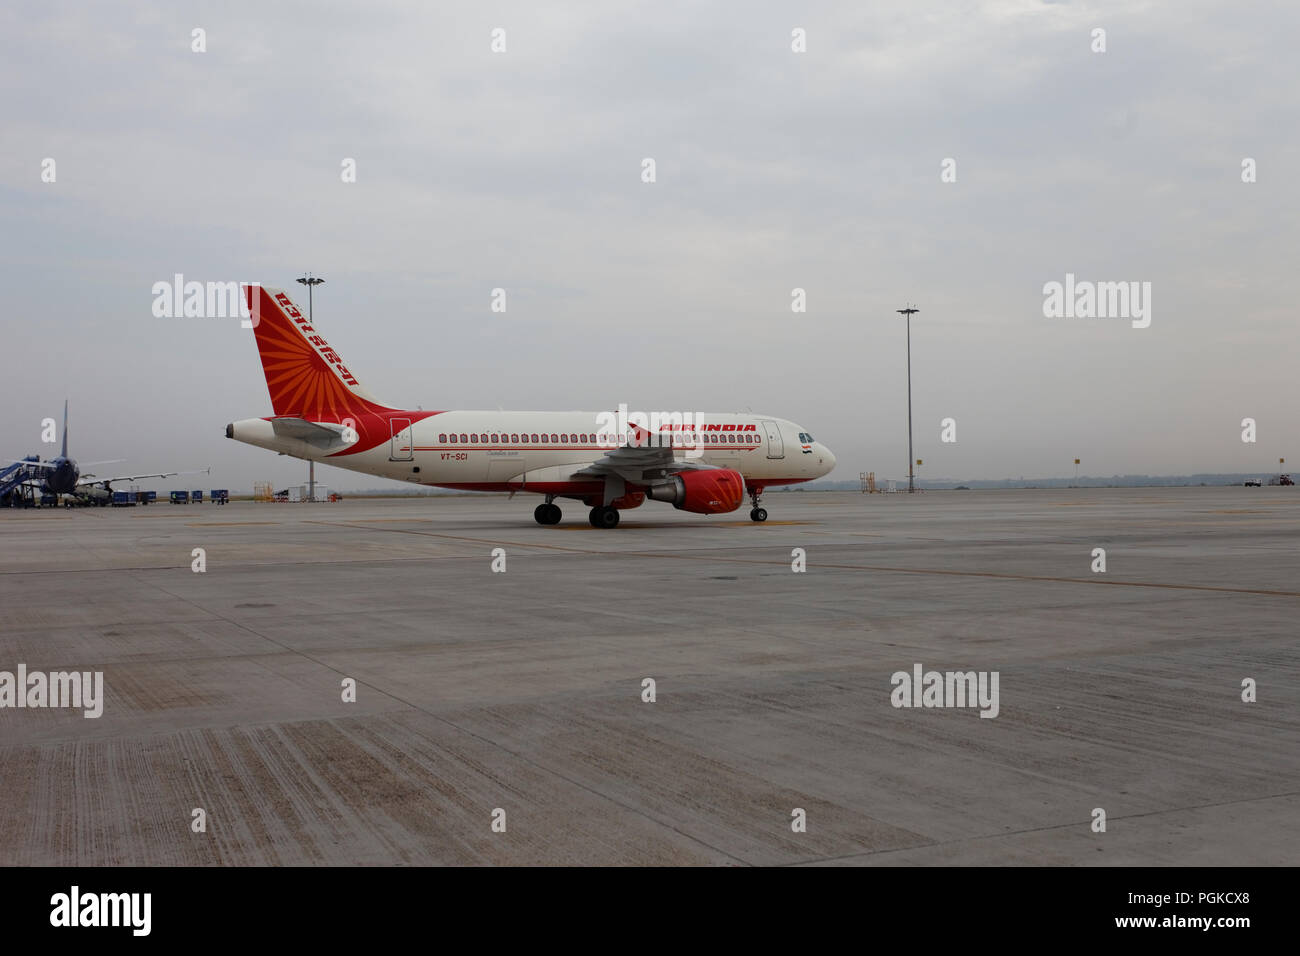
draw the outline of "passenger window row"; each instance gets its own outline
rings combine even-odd
[[[588,445],[597,442],[598,435],[583,433],[486,433],[439,433],[438,440],[440,444],[533,445],[541,444]],[[704,433],[699,439],[705,444],[731,444],[752,445],[759,441],[756,433],[726,434]],[[629,444],[634,441],[634,435],[624,435],[622,441]],[[682,443],[689,444],[688,437],[679,435],[683,439]]]

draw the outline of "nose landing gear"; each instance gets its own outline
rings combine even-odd
[[[755,522],[763,522],[767,520],[768,516],[768,512],[763,508],[759,506],[762,491],[762,487],[750,487],[748,490],[752,505],[750,516],[751,520]]]

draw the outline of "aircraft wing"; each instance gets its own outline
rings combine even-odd
[[[148,478],[162,478],[174,476],[180,473],[174,472],[170,473],[161,473],[142,475],[118,476],[99,478],[91,474],[81,475],[76,487],[89,486],[99,484],[107,484],[119,481],[133,481]]]
[[[649,432],[633,425],[635,439],[631,442],[610,450],[605,456],[571,474],[573,478],[616,476],[626,481],[637,483],[664,477],[684,471],[703,470],[713,470],[719,467],[695,460],[674,458],[674,448],[670,445],[660,445]]]
[[[3,465],[15,464],[19,464],[35,468],[51,469],[57,467],[53,462],[43,461],[25,460],[3,460]],[[84,463],[86,465],[99,465],[124,461],[124,459],[108,460]],[[140,476],[143,477],[158,477],[156,476]]]
[[[78,488],[100,484],[107,486],[109,484],[122,481],[135,481],[150,478],[163,478],[181,475],[206,474],[210,473],[210,469],[203,469],[183,472],[140,474],[125,476],[116,476],[100,478],[92,474],[85,474],[81,475],[77,485]]]

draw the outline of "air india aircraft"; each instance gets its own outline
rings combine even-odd
[[[748,494],[753,522],[768,519],[759,502],[765,487],[803,482],[828,474],[836,458],[801,425],[770,416],[731,413],[649,416],[650,423],[621,421],[615,413],[503,411],[414,411],[385,406],[364,389],[336,352],[282,290],[249,285],[246,298],[275,415],[227,424],[226,437],[274,451],[386,478],[461,490],[535,493],[545,497],[533,515],[540,525],[555,525],[562,519],[555,499],[576,499],[590,508],[589,521],[596,528],[616,528],[621,511],[641,506],[647,499],[669,503],[679,510],[705,515],[733,512]]]

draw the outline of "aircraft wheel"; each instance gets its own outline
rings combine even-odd
[[[762,508],[755,508],[751,510],[750,517],[755,522],[763,522],[767,520],[768,516],[766,509]]]
[[[560,508],[553,504],[545,503],[538,506],[535,510],[534,516],[538,524],[543,525],[553,525],[558,524],[562,516],[562,512]]]
[[[620,517],[617,508],[605,506],[599,506],[592,509],[589,516],[589,521],[594,528],[611,529],[619,524]]]

